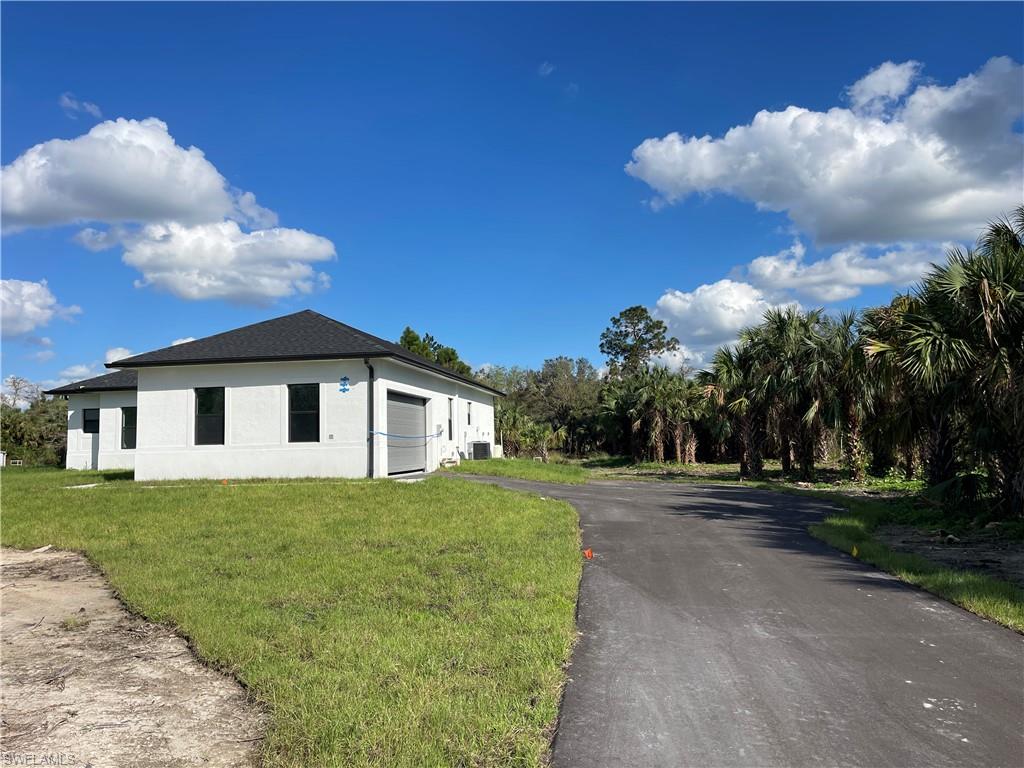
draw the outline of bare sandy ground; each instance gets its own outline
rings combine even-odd
[[[255,766],[267,718],[235,681],[200,664],[181,636],[127,613],[96,570],[79,554],[56,551],[32,553],[3,549],[0,553],[0,670],[3,679],[0,694],[0,764],[42,764],[103,767],[144,766]]]
[[[952,541],[945,535],[904,525],[892,525],[879,528],[875,536],[894,550],[918,554],[932,561],[948,567],[976,571],[1013,583],[1024,588],[1024,543],[1001,536],[997,530],[983,530],[960,534]]]

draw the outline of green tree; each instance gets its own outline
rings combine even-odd
[[[628,376],[640,373],[650,362],[652,358],[664,353],[678,351],[679,347],[678,341],[674,338],[667,337],[667,327],[665,323],[652,317],[646,308],[638,305],[626,309],[610,320],[610,326],[603,331],[600,338],[600,350],[608,359],[609,366],[614,373]]]
[[[28,465],[46,465],[63,466],[66,453],[67,401],[45,397],[41,392],[41,388],[19,377],[8,377],[4,383],[4,391],[0,408],[0,448],[8,453],[8,459],[20,459]]]
[[[902,374],[906,388],[927,411],[926,468],[930,484],[947,486],[956,479],[960,464],[979,458],[1006,515],[1024,515],[1024,344],[1024,207],[1019,207],[1009,219],[991,223],[973,250],[951,249],[945,264],[934,266],[913,294],[894,303],[887,314],[872,315],[865,342],[867,354]]]
[[[551,450],[558,447],[565,441],[565,428],[553,429],[550,424],[533,422],[527,427],[524,434],[526,446],[531,450],[545,463],[549,463],[549,455]]]
[[[447,368],[460,375],[469,376],[472,372],[470,366],[460,359],[456,350],[452,347],[443,345],[429,334],[420,335],[410,327],[406,326],[399,340],[399,345],[412,352]]]

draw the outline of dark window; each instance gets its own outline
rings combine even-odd
[[[122,407],[122,426],[121,449],[136,449],[137,407]]]
[[[289,442],[319,442],[319,384],[293,384],[288,386],[289,392]]]
[[[87,408],[83,410],[83,433],[98,434],[100,430],[99,419],[99,408]]]
[[[448,398],[448,440],[453,440],[454,402],[452,398]]]
[[[467,425],[472,425],[472,414],[471,407],[472,403],[467,401],[466,405],[467,411]]]
[[[196,407],[195,440],[195,445],[224,445],[224,426],[225,392],[223,387],[195,388]]]

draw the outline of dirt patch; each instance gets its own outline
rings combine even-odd
[[[30,552],[0,550],[0,611],[3,688],[0,694],[0,763],[81,766],[255,766],[267,718],[248,698],[237,682],[200,664],[183,639],[166,628],[128,614],[98,573],[81,555],[62,551]]]
[[[1024,587],[1024,541],[1002,537],[997,529],[978,531],[950,537],[946,532],[924,531],[911,526],[891,525],[877,528],[873,535],[893,550],[917,554],[944,566],[980,572]]]

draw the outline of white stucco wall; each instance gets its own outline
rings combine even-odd
[[[368,466],[368,370],[360,360],[174,366],[138,369],[138,393],[127,392],[74,395],[69,398],[68,467],[134,467],[136,480],[279,477],[366,477]],[[425,370],[386,359],[374,359],[374,430],[387,433],[387,392],[394,391],[426,399],[428,432],[440,431],[442,436],[427,443],[427,471],[436,470],[442,458],[457,458],[470,441],[483,440],[494,444],[494,398],[488,393]],[[320,440],[317,444],[288,442],[288,384],[317,383],[320,387]],[[195,445],[195,392],[197,387],[225,387],[225,441],[223,445]],[[137,448],[133,451],[120,450],[121,406],[138,404]],[[388,476],[387,437],[373,437],[374,477]],[[100,435],[82,434],[82,408],[101,407]],[[454,405],[453,436],[448,438],[448,398]],[[349,377],[349,392],[340,392],[339,379]],[[472,424],[468,423],[467,409],[472,402]]]
[[[367,464],[367,370],[361,360],[199,365],[139,369],[139,427],[135,469],[137,480],[200,478],[307,477],[365,477]],[[320,384],[320,441],[316,443],[289,443],[288,438],[288,384],[313,383]],[[225,443],[221,445],[195,445],[195,391],[197,387],[225,387]],[[349,392],[340,392],[339,380],[349,376]]]
[[[374,405],[375,417],[375,431],[387,433],[387,392],[393,391],[426,399],[427,433],[441,432],[441,437],[428,441],[426,459],[427,472],[436,470],[441,460],[447,458],[457,459],[471,441],[485,441],[490,443],[494,454],[494,417],[493,396],[487,392],[419,368],[389,359],[373,360],[376,376]],[[387,476],[387,438],[379,435],[374,437],[374,475],[379,477]],[[448,438],[448,399],[452,397],[455,415],[452,440]],[[472,424],[467,423],[467,408],[472,409]]]
[[[122,421],[121,408],[136,406],[136,393],[131,391],[111,391],[94,393],[73,394],[68,397],[68,421],[66,467],[70,469],[130,469],[134,467],[136,450],[121,449]],[[98,434],[83,432],[83,411],[88,408],[100,408],[100,430]]]

